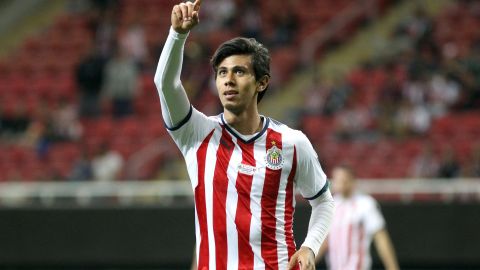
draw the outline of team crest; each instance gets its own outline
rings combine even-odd
[[[282,154],[282,150],[280,149],[274,144],[271,148],[267,150],[267,153],[265,157],[266,166],[270,169],[274,170],[278,170],[282,168],[284,163],[284,158]]]

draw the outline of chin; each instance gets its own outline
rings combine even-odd
[[[227,110],[233,113],[238,113],[242,111],[242,107],[237,104],[230,103],[228,102],[224,102],[223,105],[224,110]]]

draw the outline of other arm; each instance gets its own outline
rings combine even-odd
[[[329,187],[326,176],[321,167],[316,153],[307,137],[301,131],[298,135],[298,139],[296,146],[298,161],[296,178],[296,182],[302,196],[307,199],[312,207],[308,232],[304,242],[299,250],[291,258],[289,264],[289,269],[291,269],[299,263],[301,264],[301,270],[310,269],[315,269],[315,257],[319,250],[329,231],[333,216],[334,208],[334,204],[332,196],[328,188]]]
[[[329,230],[333,216],[334,208],[334,204],[332,196],[329,190],[327,190],[322,195],[315,199],[310,201],[312,208],[309,224],[308,232],[305,240],[301,247],[292,257],[289,264],[289,269],[293,269],[296,263],[301,263],[301,270],[308,269],[315,269],[315,258],[318,254],[321,247],[329,231]]]
[[[399,268],[398,262],[395,253],[392,243],[387,230],[384,228],[374,234],[374,240],[375,246],[380,257],[383,263],[386,270],[398,270]]]

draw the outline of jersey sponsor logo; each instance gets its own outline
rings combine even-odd
[[[241,164],[238,165],[238,169],[239,173],[245,174],[246,175],[250,175],[250,176],[255,174],[256,170],[257,170],[256,167],[246,164],[241,163]]]
[[[282,154],[282,150],[278,148],[275,144],[276,143],[272,143],[273,145],[269,150],[268,148],[265,158],[266,165],[269,169],[276,170],[283,168],[284,162],[284,158]]]

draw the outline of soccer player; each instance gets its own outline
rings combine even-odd
[[[384,265],[386,270],[395,270],[399,269],[398,263],[395,254],[389,235],[385,226],[385,222],[375,200],[370,196],[355,191],[355,177],[352,169],[346,166],[339,166],[333,169],[332,178],[332,184],[336,209],[328,239],[324,242],[317,257],[318,262],[325,253],[328,252],[327,262],[330,269],[334,270],[365,269],[371,269],[371,257],[369,251],[370,245],[373,239],[377,250]]]
[[[220,102],[223,106],[223,113],[208,117],[191,106],[180,79],[184,47],[189,31],[199,22],[200,1],[188,2],[175,5],[172,10],[170,32],[160,57],[154,80],[160,97],[163,118],[171,136],[184,156],[194,193],[196,238],[196,260],[198,269],[299,269],[315,269],[314,258],[327,234],[333,214],[334,203],[325,176],[312,146],[305,135],[259,113],[257,105],[267,90],[270,78],[269,67],[270,58],[268,51],[264,46],[253,39],[235,38],[224,43],[215,52],[211,61]],[[310,202],[312,209],[308,232],[302,246],[296,251],[292,228],[296,188]]]

